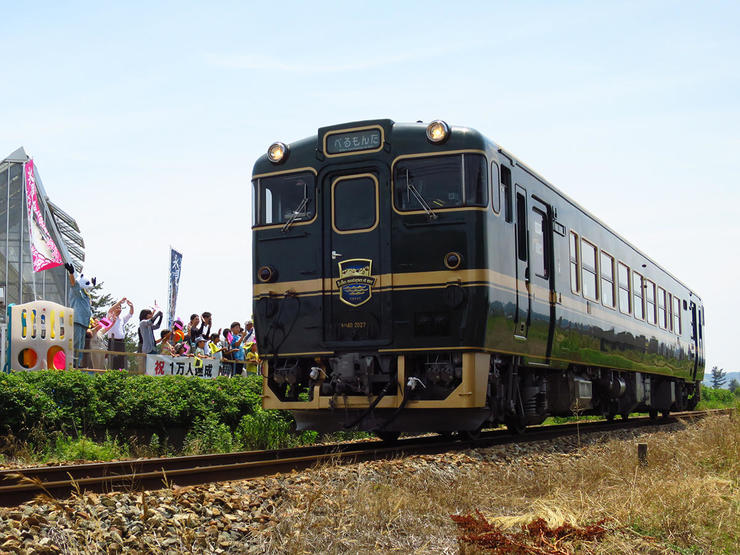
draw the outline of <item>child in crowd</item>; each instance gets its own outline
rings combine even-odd
[[[216,333],[211,334],[209,342],[207,344],[207,351],[209,355],[216,360],[219,365],[223,355],[223,348],[219,339],[220,335]]]
[[[259,356],[257,350],[257,346],[256,342],[252,341],[245,346],[246,356],[246,373],[258,373],[259,369]]]
[[[103,326],[100,320],[93,318],[91,321],[91,328],[87,331],[90,335],[90,349],[93,351],[107,351],[108,339],[104,333],[108,330],[103,329]],[[103,352],[90,352],[91,369],[105,369],[105,360],[106,354]]]
[[[233,322],[230,327],[232,336],[230,345],[233,350],[232,355],[234,361],[233,365],[234,367],[231,375],[241,375],[244,366],[245,356],[244,350],[241,347],[247,334],[247,330],[243,330],[239,322]]]
[[[201,368],[203,365],[203,360],[206,356],[205,348],[206,340],[203,336],[200,336],[195,339],[196,347],[194,352],[195,364],[195,368]]]
[[[165,355],[174,356],[175,352],[175,349],[171,342],[171,331],[167,329],[161,331],[160,336],[160,354]]]
[[[206,358],[206,350],[205,352],[206,344],[206,339],[201,336],[196,339],[196,346],[194,354],[195,357]]]

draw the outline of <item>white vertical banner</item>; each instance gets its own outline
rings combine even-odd
[[[38,272],[59,266],[63,263],[61,255],[47,228],[43,215],[38,202],[33,160],[26,161],[24,167],[26,198],[30,243],[30,248],[32,256],[32,264],[34,272]]]
[[[171,247],[170,248],[170,262],[168,286],[168,328],[171,329],[175,316],[176,307],[182,263],[182,254]]]

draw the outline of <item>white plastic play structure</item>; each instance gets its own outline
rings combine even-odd
[[[6,358],[5,371],[18,370],[64,369],[69,370],[73,367],[74,351],[74,313],[71,308],[48,301],[35,301],[28,303],[8,306],[8,321]]]

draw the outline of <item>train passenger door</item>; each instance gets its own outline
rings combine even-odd
[[[514,318],[515,327],[514,338],[520,340],[526,340],[528,336],[531,303],[530,290],[530,279],[527,212],[527,190],[517,184],[515,188],[515,246],[516,268],[516,304]]]
[[[391,268],[389,175],[386,169],[355,167],[326,173],[321,181],[324,193],[325,237],[324,277],[330,279],[324,283],[325,296],[324,329],[326,346],[331,349],[376,347],[390,343],[392,335],[390,281]]]
[[[690,355],[693,360],[694,369],[693,370],[693,379],[695,382],[698,371],[699,362],[703,345],[701,322],[701,311],[693,301],[690,304],[692,324],[692,334],[690,346]]]
[[[529,352],[548,359],[551,353],[555,319],[555,275],[553,261],[553,242],[552,207],[534,196],[530,199],[531,203],[529,215],[530,257],[530,281]]]
[[[526,353],[546,359],[551,352],[554,316],[554,305],[553,301],[554,279],[552,249],[552,208],[537,198],[528,199],[526,188],[516,184],[515,214],[516,295],[515,330],[514,336],[516,340],[527,341]]]

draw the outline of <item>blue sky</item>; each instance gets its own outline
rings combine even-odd
[[[235,2],[19,3],[4,5],[0,45],[4,69],[0,82],[0,157],[23,145],[35,159],[49,195],[78,219],[87,244],[87,271],[97,275],[114,295],[128,295],[140,306],[166,299],[168,247],[173,244],[184,253],[179,314],[211,310],[220,324],[246,318],[251,310],[250,174],[253,162],[275,140],[292,141],[314,134],[319,126],[384,116],[399,121],[442,119],[476,128],[518,156],[697,291],[707,304],[708,364],[738,370],[734,353],[740,242],[740,93],[740,4],[731,2],[518,2],[373,2],[347,3]]]

